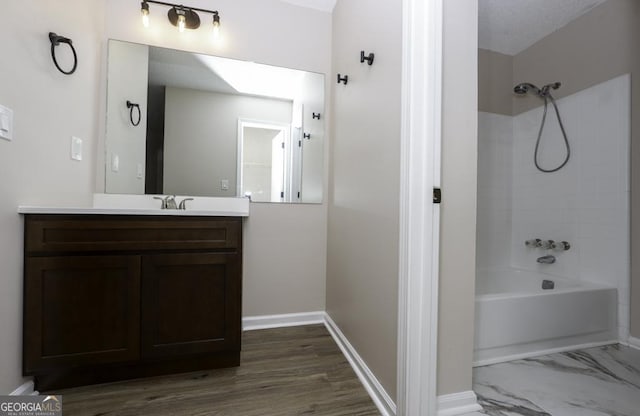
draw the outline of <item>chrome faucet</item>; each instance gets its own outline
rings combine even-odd
[[[184,198],[179,204],[178,209],[181,210],[186,210],[186,202],[188,201],[192,201],[195,199],[193,198]]]
[[[555,256],[551,255],[547,255],[537,258],[537,262],[543,264],[552,264],[556,262],[556,260]]]
[[[163,198],[161,197],[154,197],[152,198],[160,200],[162,201],[161,205],[161,209],[178,209],[178,207],[175,200],[175,196],[167,196]]]

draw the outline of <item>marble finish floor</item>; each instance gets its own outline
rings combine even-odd
[[[608,346],[555,354],[539,357],[474,368],[474,389],[486,415],[497,416],[640,416],[640,350],[617,345]]]

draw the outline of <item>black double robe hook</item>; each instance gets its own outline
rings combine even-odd
[[[70,75],[74,73],[77,67],[78,61],[77,54],[71,39],[61,36],[60,36],[53,32],[49,32],[49,39],[51,43],[51,54],[54,64],[58,70],[62,73],[66,75]],[[58,64],[55,52],[55,47],[62,43],[68,44],[73,54],[74,59],[74,63],[72,69],[68,71],[63,70]]]
[[[141,120],[141,112],[139,104],[135,103],[130,102],[132,101],[127,100],[126,104],[129,111],[130,120],[133,126],[137,126],[140,124]],[[137,120],[138,121],[134,122],[134,118],[133,111],[134,113],[134,108],[136,109],[138,114],[137,116]]]

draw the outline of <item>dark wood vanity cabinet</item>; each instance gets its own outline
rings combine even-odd
[[[23,375],[33,375],[40,390],[175,372],[239,365],[241,330],[242,219],[237,217],[127,216],[74,215],[25,215],[25,246],[23,360]]]

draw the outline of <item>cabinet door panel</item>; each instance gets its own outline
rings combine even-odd
[[[186,354],[194,354],[239,349],[240,335],[240,266],[238,254],[190,253],[143,256],[142,297],[142,345],[144,357],[162,357]]]
[[[26,260],[25,287],[25,312],[24,327],[25,349],[25,372],[75,365],[88,365],[139,359],[140,279],[140,258],[136,256],[109,256],[93,257],[71,256],[67,257],[33,257]]]

